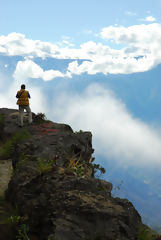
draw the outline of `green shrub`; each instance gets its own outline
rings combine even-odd
[[[11,138],[6,141],[4,145],[0,147],[0,158],[7,158],[11,157],[14,151],[14,148],[16,143],[24,141],[30,138],[31,136],[29,132],[25,130],[22,132],[18,132],[12,135]]]
[[[78,164],[78,165],[71,167],[70,170],[76,175],[81,177],[82,176],[85,174],[85,170],[82,164]]]
[[[20,162],[24,161],[28,159],[24,152],[21,152],[19,156],[19,157],[18,161],[19,160],[18,162]]]
[[[10,216],[8,220],[10,222],[14,224],[15,224],[19,223],[22,219],[22,217],[21,216],[13,215],[14,216]]]
[[[92,164],[93,172],[93,176],[99,177],[106,172],[105,168],[104,168],[99,164]],[[97,174],[99,170],[99,175],[96,176],[96,172]]]
[[[49,122],[51,121],[47,120],[47,118],[45,114],[43,113],[37,113],[34,117],[34,121],[36,124],[40,124],[48,122]]]
[[[55,163],[55,161],[53,159],[51,160],[46,159],[42,157],[38,160],[38,170],[41,175],[42,173],[50,171],[53,167],[53,166]]]
[[[18,235],[16,237],[17,240],[30,240],[28,236],[29,228],[26,224],[23,224],[19,226],[18,231]]]
[[[11,138],[14,143],[21,142],[19,141],[24,141],[30,138],[31,136],[31,134],[26,130],[21,131],[23,132],[18,132],[14,134],[13,135]]]
[[[78,159],[77,157],[77,153],[76,155],[72,155],[69,160],[69,164],[68,169],[69,167],[70,171],[74,173],[75,175],[80,176],[80,177],[85,175],[85,169],[82,162],[82,158],[80,155]]]
[[[18,158],[18,161],[15,169],[13,169],[13,175],[17,173],[21,170],[22,167],[26,166],[27,163],[29,159],[30,158],[26,155],[25,154],[24,152],[21,152]]]
[[[141,225],[139,231],[139,240],[155,240],[156,239],[157,233],[151,229],[147,226],[145,225]]]

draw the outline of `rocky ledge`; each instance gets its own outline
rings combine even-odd
[[[97,169],[102,170],[98,166],[94,164],[92,142],[92,134],[89,132],[73,132],[72,128],[65,124],[60,124],[49,121],[45,119],[43,114],[33,114],[34,121],[32,125],[27,125],[27,122],[24,128],[18,128],[17,123],[17,110],[9,109],[0,109],[1,144],[0,159],[12,159],[13,173],[6,194],[6,199],[11,203],[18,208],[18,212],[22,222],[22,226],[26,226],[25,230],[20,231],[27,236],[21,239],[40,240],[138,240],[139,229],[141,224],[141,217],[130,202],[125,199],[115,198],[111,196],[112,184],[103,180],[94,178],[94,174]]]

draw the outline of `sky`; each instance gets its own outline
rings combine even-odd
[[[161,66],[161,0],[138,0],[134,1],[124,0],[80,0],[45,0],[26,0],[0,1],[0,107],[17,108],[15,99],[15,95],[21,84],[25,83],[31,95],[31,111],[45,113],[51,120],[70,124],[74,131],[84,130],[92,131],[95,154],[101,157],[105,164],[109,162],[125,169],[134,169],[133,176],[137,172],[144,182],[154,184],[153,175],[159,176],[161,167],[161,113],[160,109],[161,101],[161,86],[160,82]],[[157,182],[157,193],[161,198],[161,187]]]
[[[111,1],[107,0],[71,0],[67,1],[63,0],[30,0],[26,1],[22,0],[17,0],[13,1],[9,0],[4,1],[0,0],[1,11],[0,18],[0,27],[2,35],[7,35],[12,32],[22,33],[29,39],[45,41],[53,43],[62,41],[63,40],[69,40],[77,46],[90,39],[90,40],[95,39],[97,42],[101,40],[97,36],[103,27],[104,28],[115,25],[126,26],[149,23],[154,21],[160,22],[160,16],[161,0],[138,0],[134,1],[124,0],[115,0]]]

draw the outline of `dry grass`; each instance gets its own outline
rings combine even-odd
[[[11,177],[12,171],[12,165],[11,160],[0,160],[0,197],[3,197],[6,189],[7,189],[9,181]]]

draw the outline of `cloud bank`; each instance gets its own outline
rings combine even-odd
[[[136,166],[148,168],[156,168],[161,166],[161,135],[159,135],[158,131],[132,116],[128,111],[123,103],[110,91],[97,84],[95,84],[88,87],[82,95],[72,94],[68,95],[66,94],[61,94],[53,109],[53,115],[56,120],[66,122],[72,125],[76,130],[80,130],[80,129],[92,131],[94,144],[96,149],[96,152],[102,155],[107,159],[111,159],[112,160],[117,159],[116,161],[123,166]]]
[[[27,39],[23,34],[16,33],[12,33],[7,36],[0,36],[0,54],[10,56],[20,55],[28,58],[32,56],[34,63],[34,57],[39,57],[44,58],[48,57],[60,59],[68,59],[75,60],[67,67],[65,76],[64,74],[53,69],[44,72],[40,67],[36,67],[36,65],[30,61],[23,63],[21,62],[17,68],[25,68],[24,65],[32,70],[33,68],[37,73],[32,73],[32,74],[42,78],[44,81],[53,79],[58,76],[63,77],[82,74],[86,72],[89,74],[103,73],[104,74],[127,74],[147,71],[161,63],[161,54],[160,50],[161,46],[161,24],[157,23],[153,23],[149,24],[143,24],[126,27],[122,26],[109,26],[101,30],[99,35],[100,37],[100,42],[90,41],[81,44],[79,48],[76,48],[68,42],[67,46],[62,48],[60,44],[54,44],[47,42],[43,42],[36,40]],[[155,19],[151,16],[148,16],[145,20],[151,22]],[[81,64],[78,63],[77,59],[81,59],[83,60]],[[111,42],[109,47],[109,41]],[[104,41],[104,44],[101,42]]]

